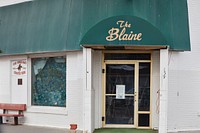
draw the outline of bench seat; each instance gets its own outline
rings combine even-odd
[[[0,116],[11,117],[23,117],[25,115],[21,114],[0,114]]]
[[[18,117],[24,117],[23,111],[27,110],[26,109],[26,104],[16,104],[4,103],[0,103],[0,109],[4,110],[3,111],[3,113],[0,113],[0,124],[3,123],[3,117],[14,117],[14,124],[17,125],[18,125]],[[15,114],[8,111],[17,112],[19,112]]]

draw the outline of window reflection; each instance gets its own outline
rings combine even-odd
[[[107,64],[106,67],[106,93],[109,94],[116,94],[116,85],[125,85],[125,93],[128,94],[133,94],[134,92],[134,65],[132,64]]]
[[[43,106],[52,106],[65,107],[66,105],[66,58],[64,57],[52,57],[48,58],[36,58],[32,59],[32,105]]]
[[[139,102],[138,100],[139,111],[150,111],[150,63],[148,62],[146,63],[139,63]]]
[[[134,124],[134,97],[132,97],[126,96],[125,99],[116,99],[116,97],[114,96],[107,96],[106,99],[106,124]]]

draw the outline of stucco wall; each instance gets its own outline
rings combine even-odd
[[[95,106],[95,119],[94,117],[95,121],[95,128],[101,128],[102,126],[102,106],[103,108],[102,101],[102,94],[103,96],[102,87],[102,61],[101,56],[102,58],[102,52],[100,51],[96,51],[94,52],[93,53],[93,86],[95,93],[94,102],[95,100],[94,108]]]
[[[82,129],[83,120],[83,116],[82,112],[83,108],[83,93],[82,88],[83,80],[82,63],[83,65],[82,58],[82,52],[71,52],[64,54],[67,58],[67,108],[51,107],[41,107],[31,106],[31,95],[30,62],[30,58],[28,58],[28,72],[27,76],[23,80],[24,87],[19,88],[19,86],[11,83],[15,82],[15,81],[11,74],[11,61],[14,60],[27,58],[27,56],[22,56],[24,57],[19,56],[1,57],[0,60],[0,97],[0,102],[10,103],[19,103],[16,99],[20,99],[20,103],[27,103],[27,110],[25,113],[25,118],[20,119],[21,122],[28,125],[46,126],[66,128],[70,128],[69,124],[74,123],[78,124],[78,129]],[[15,91],[15,94],[12,93],[15,88],[20,89],[17,91]],[[52,55],[42,55],[43,57],[47,57]],[[7,119],[11,122],[12,122],[12,119]]]
[[[0,58],[0,75],[3,75],[1,76],[0,77],[0,101],[3,102],[9,102],[11,101],[10,96],[11,98],[10,89],[10,67],[7,66],[10,66],[10,62],[9,59],[8,61],[9,57],[3,57],[5,58]]]
[[[152,53],[152,128],[154,129],[158,129],[159,117],[158,119],[159,113],[159,99],[160,99],[159,95],[160,83],[159,84],[160,76],[160,55],[159,57],[160,52],[158,51],[156,51]]]
[[[169,95],[168,110],[168,130],[178,131],[185,130],[200,130],[200,95],[200,66],[199,60],[200,56],[200,41],[199,37],[200,31],[200,24],[199,26],[200,18],[200,0],[188,0],[190,31],[190,35],[191,45],[192,51],[188,52],[170,52],[169,55],[169,92],[168,97]]]

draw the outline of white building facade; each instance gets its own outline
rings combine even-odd
[[[1,53],[0,56],[0,103],[22,103],[27,104],[27,109],[24,118],[20,118],[20,122],[25,125],[44,126],[62,128],[70,128],[70,124],[78,124],[78,129],[92,133],[94,129],[111,127],[116,128],[127,128],[158,129],[160,133],[184,131],[200,130],[200,100],[199,96],[200,92],[200,69],[198,61],[200,46],[200,41],[198,38],[200,31],[200,27],[199,23],[200,17],[199,13],[200,1],[196,0],[187,0],[189,25],[190,43],[191,50],[179,50],[171,49],[169,44],[157,45],[151,45],[147,44],[142,46],[134,45],[124,45],[116,46],[104,45],[99,43],[94,45],[93,42],[88,41],[87,34],[91,36],[96,27],[103,25],[107,24],[108,20],[121,20],[126,19],[131,24],[126,26],[126,30],[133,27],[136,22],[143,22],[143,20],[133,17],[136,21],[123,16],[118,18],[104,19],[95,25],[91,25],[88,31],[79,43],[81,49],[77,49],[73,50],[69,49],[60,50],[56,47],[51,50],[42,45],[42,40],[39,35],[37,39],[41,41],[41,45],[34,44],[37,50],[24,52],[20,52],[17,47],[4,49],[4,45],[0,44]],[[16,10],[28,7],[26,10],[32,9],[35,5],[40,5],[46,9],[45,5],[41,5],[38,1],[32,1],[9,6],[9,3],[0,8],[0,12],[1,27],[7,22],[5,12],[10,12],[9,14]],[[25,39],[24,44],[25,49],[35,49],[27,44],[32,40],[25,34],[29,34],[28,31],[21,33],[19,28],[14,30],[19,30],[18,34],[10,33],[5,35],[20,38],[23,33]],[[145,36],[146,30],[140,32],[131,39],[140,42]],[[57,33],[63,39],[66,31],[71,31],[69,26],[61,33]],[[50,32],[51,27],[47,24],[45,33]],[[38,31],[33,34],[42,33],[45,28],[40,31],[40,28],[35,27]],[[31,27],[37,20],[31,20],[28,27]],[[50,36],[44,41],[49,42],[54,42]],[[11,118],[4,118],[4,122],[12,122]],[[43,19],[38,17],[38,23],[42,23]],[[9,40],[1,42],[6,44],[10,44]],[[58,38],[55,42],[61,42]],[[59,11],[55,14],[64,13]],[[84,29],[84,26],[77,28]],[[130,32],[130,39],[133,34]],[[3,32],[0,34],[3,38]],[[106,35],[112,39],[112,36]],[[76,22],[72,23],[77,26]],[[48,12],[46,15],[48,20]],[[109,28],[115,27],[111,25]],[[97,36],[101,36],[100,32]],[[41,11],[41,14],[45,12]],[[29,14],[30,16],[35,14]],[[155,34],[157,35],[156,29]]]

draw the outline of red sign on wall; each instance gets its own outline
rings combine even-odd
[[[12,61],[12,74],[15,75],[26,75],[27,73],[27,60],[25,59],[20,60]]]

